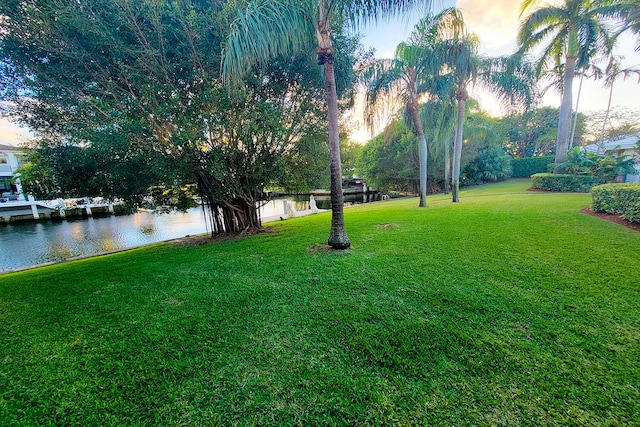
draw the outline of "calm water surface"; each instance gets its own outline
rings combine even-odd
[[[157,214],[150,212],[138,212],[132,215],[57,222],[45,221],[39,223],[27,222],[0,226],[0,272],[83,255],[88,255],[120,249],[124,249],[146,244],[207,232],[201,208],[194,208],[185,213]]]

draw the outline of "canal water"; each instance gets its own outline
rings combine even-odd
[[[204,219],[202,210],[199,206],[184,213],[157,214],[152,212],[137,212],[133,215],[83,219],[74,221],[54,222],[50,221],[14,223],[0,226],[0,273],[25,267],[110,251],[117,250],[209,232]],[[284,215],[286,202],[291,202],[297,211],[309,209],[308,197],[273,200],[261,208],[262,218],[276,218]],[[318,208],[325,208],[326,201],[319,200]]]

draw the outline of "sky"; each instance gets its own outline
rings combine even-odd
[[[437,9],[455,6],[462,11],[468,30],[478,35],[481,42],[480,53],[491,56],[509,55],[516,50],[516,37],[518,28],[521,0],[436,0],[435,5]],[[415,14],[411,18],[392,22],[384,22],[361,30],[363,36],[362,44],[376,48],[376,57],[392,57],[397,44],[406,39],[420,16]],[[619,80],[615,81],[611,107],[618,106],[633,109],[640,113],[640,84],[637,77],[630,77],[625,81]],[[610,88],[604,88],[601,82],[585,80],[582,88],[578,110],[582,112],[606,110]],[[634,51],[636,37],[630,34],[622,36],[615,53],[624,56],[623,66],[640,68],[640,53]],[[482,108],[495,116],[501,115],[502,111],[492,97],[476,88],[471,94],[479,101]],[[543,105],[556,107],[560,106],[560,96],[551,89],[542,100]],[[358,130],[352,135],[353,139],[360,141],[366,140],[370,135],[362,130]],[[577,78],[574,84],[574,108],[579,82]],[[539,2],[540,7],[547,4],[544,0]]]
[[[0,144],[9,145],[19,145],[24,142],[30,137],[26,129],[22,128],[18,125],[7,120],[7,119],[0,117]]]
[[[469,31],[476,33],[481,40],[480,53],[493,56],[512,54],[516,48],[516,37],[519,19],[519,9],[521,2],[517,0],[435,0],[434,4],[437,10],[454,6],[462,10]],[[398,43],[406,40],[414,25],[422,15],[415,12],[412,16],[370,26],[361,30],[363,45],[375,47],[377,57],[391,57]],[[619,106],[637,110],[640,114],[640,85],[636,76],[625,81],[619,80],[615,82],[612,102],[612,106]],[[606,110],[609,90],[603,87],[602,83],[585,80],[582,90],[578,110],[583,112]],[[0,117],[0,144],[8,144],[17,145],[28,137],[26,130]],[[622,38],[615,53],[624,56],[623,66],[640,68],[640,53],[634,51],[636,38],[630,34]],[[479,101],[482,108],[496,116],[501,114],[500,108],[493,100],[491,96],[476,89],[471,93]],[[557,107],[561,104],[559,95],[550,90],[543,99],[543,105]],[[352,139],[363,142],[371,136],[361,128],[353,133]],[[579,82],[577,78],[574,87],[574,106]],[[361,113],[355,112],[353,118],[356,122],[361,120]],[[546,1],[542,0],[539,4],[544,5]]]

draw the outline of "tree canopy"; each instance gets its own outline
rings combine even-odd
[[[221,43],[227,37],[230,21],[237,11],[237,2],[187,0],[179,2],[156,0],[83,0],[71,3],[61,0],[7,0],[0,5],[3,29],[0,35],[0,78],[2,100],[11,102],[9,114],[37,132],[43,150],[55,147],[76,147],[68,150],[103,159],[101,169],[109,186],[99,191],[115,197],[125,197],[142,193],[149,184],[173,186],[189,183],[197,184],[202,200],[210,207],[212,232],[237,231],[260,225],[257,206],[265,186],[277,181],[285,170],[282,159],[306,134],[314,134],[325,109],[321,101],[322,76],[310,57],[303,56],[275,57],[272,62],[246,75],[243,89],[230,92],[221,83]],[[357,41],[345,37],[338,31],[338,44],[345,47],[343,66],[347,68]],[[140,187],[126,191],[114,183],[138,183]],[[147,173],[149,179],[137,179]]]

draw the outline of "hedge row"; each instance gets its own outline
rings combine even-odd
[[[516,178],[525,177],[527,178],[534,174],[548,172],[547,166],[554,163],[554,156],[536,156],[538,157],[520,158],[516,158],[512,159],[512,177]]]
[[[640,223],[640,183],[627,183],[617,184],[605,184],[596,186],[592,188],[593,210],[597,212],[601,212],[617,214],[622,214],[622,217],[630,221],[636,222]]]
[[[596,178],[592,176],[562,174],[542,173],[531,175],[532,183],[532,188],[550,191],[563,192],[590,192],[592,188],[596,183]]]

